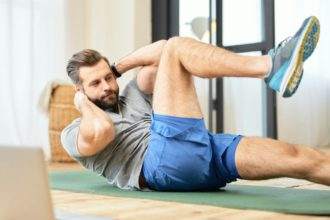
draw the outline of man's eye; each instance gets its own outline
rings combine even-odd
[[[108,76],[104,79],[107,81],[111,80],[112,78],[112,76]]]
[[[96,87],[98,84],[98,82],[93,82],[91,85],[91,86]]]

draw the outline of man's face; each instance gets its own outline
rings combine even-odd
[[[118,107],[118,102],[119,88],[117,83],[116,78],[111,71],[108,64],[102,58],[96,65],[92,66],[81,67],[79,70],[80,72],[80,78],[82,82],[78,87],[78,89],[81,89],[91,101],[103,110],[110,109],[116,110]]]

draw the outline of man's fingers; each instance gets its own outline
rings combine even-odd
[[[86,96],[83,92],[79,91],[78,90],[75,94],[74,99],[74,104],[76,108],[80,111],[81,107],[81,106],[85,101],[87,97]]]

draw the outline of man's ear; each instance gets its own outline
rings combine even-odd
[[[80,91],[83,92],[83,89],[81,84],[76,84],[75,83],[74,88],[76,92]]]

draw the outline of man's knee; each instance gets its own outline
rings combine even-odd
[[[298,178],[309,178],[309,177],[314,175],[314,173],[318,171],[322,165],[324,161],[324,158],[322,154],[318,151],[312,148],[309,148],[296,145],[292,144],[289,151],[288,149],[288,156],[292,159],[290,160],[295,161],[296,167],[295,171]]]
[[[157,75],[166,74],[167,76],[168,72],[170,72],[172,77],[173,76],[179,75],[180,77],[183,75],[188,76],[188,78],[192,78],[190,74],[181,74],[183,73],[187,73],[180,60],[180,45],[186,42],[187,39],[184,37],[173,37],[166,41],[166,42],[163,48],[162,54],[161,55],[160,62],[158,70]]]
[[[177,49],[176,51],[177,45],[178,45],[180,40],[181,40],[180,37],[173,37],[168,40],[167,41],[164,47],[163,46],[163,51],[162,56],[164,59],[164,55],[166,59],[173,59],[178,57],[176,57],[177,53]]]
[[[178,56],[180,52],[180,45],[186,43],[192,39],[187,37],[182,37],[177,36],[173,37],[170,37],[172,38],[168,39],[164,47],[163,52],[165,51],[165,54],[172,58],[178,58]]]
[[[299,159],[299,153],[300,155],[299,148],[297,145],[289,143],[285,143],[285,148],[283,148],[285,152],[284,152],[286,156],[287,156],[293,160]]]

